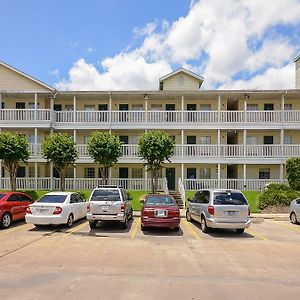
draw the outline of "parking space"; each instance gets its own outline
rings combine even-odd
[[[225,299],[240,298],[242,293],[244,299],[278,299],[299,296],[300,288],[299,269],[300,227],[287,222],[268,220],[255,222],[242,234],[226,230],[213,230],[208,234],[203,234],[198,223],[189,223],[183,218],[179,232],[163,229],[140,230],[140,219],[136,217],[125,231],[118,223],[98,224],[96,229],[91,230],[86,220],[76,221],[71,229],[59,226],[36,228],[23,222],[16,223],[10,229],[0,231],[0,293],[8,299],[53,299],[57,298],[88,299],[100,298],[105,299],[166,299],[171,297],[175,299]]]

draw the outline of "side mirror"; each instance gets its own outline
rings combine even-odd
[[[142,199],[141,198],[140,203],[144,204],[146,202],[144,201],[146,200]]]

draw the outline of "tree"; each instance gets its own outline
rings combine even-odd
[[[299,190],[300,192],[300,158],[289,158],[286,162],[286,167],[287,177],[290,187],[296,190]]]
[[[60,175],[60,187],[61,191],[65,191],[65,183],[66,171],[67,167],[74,164],[77,157],[77,152],[75,143],[73,137],[67,134],[63,133],[56,133],[47,136],[42,142],[41,148],[43,156],[49,161],[53,163],[54,167],[56,168]]]
[[[94,160],[94,161],[100,165],[100,171],[103,183],[107,185],[108,169],[111,167],[117,162],[119,157],[122,156],[122,144],[118,137],[108,132],[93,131],[95,132],[92,132],[88,141],[88,151],[90,155]]]
[[[146,161],[147,171],[151,171],[151,181],[152,193],[157,193],[158,174],[159,170],[163,168],[163,163],[166,161],[171,162],[170,159],[174,153],[175,147],[175,142],[168,134],[161,130],[153,130],[155,131],[150,131],[143,134],[140,138],[138,143],[139,145],[139,154],[142,158],[142,159]]]
[[[25,135],[8,132],[0,132],[0,158],[3,162],[5,167],[8,171],[10,175],[10,182],[11,190],[16,191],[16,179],[17,171],[19,167],[19,163],[22,162],[26,163],[30,155],[29,146],[28,140],[26,139]]]

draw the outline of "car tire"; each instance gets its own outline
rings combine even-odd
[[[133,218],[133,209],[131,209],[129,217],[129,220],[132,220]]]
[[[74,217],[72,213],[71,213],[68,218],[66,225],[69,229],[70,228],[73,226],[74,221]]]
[[[44,225],[36,224],[32,224],[37,228],[42,228],[43,226]]]
[[[192,220],[192,219],[188,210],[186,212],[186,218],[187,222],[191,222]]]
[[[292,224],[298,224],[298,222],[296,214],[293,212],[291,212],[290,216],[290,220]]]
[[[4,229],[5,229],[9,228],[10,224],[11,226],[12,218],[10,213],[4,213],[2,217],[0,227]]]
[[[141,224],[141,231],[147,230],[146,229],[146,227],[145,226]]]
[[[246,229],[236,229],[236,233],[241,234],[243,234],[245,230]]]
[[[179,232],[180,228],[180,226],[176,226],[178,227],[173,228],[173,231],[178,232]]]
[[[200,222],[202,232],[204,233],[208,233],[210,229],[209,228],[207,225],[205,218],[206,217],[202,217],[201,220],[201,224]]]
[[[121,226],[123,229],[127,229],[128,227],[128,218],[126,215],[124,222],[121,222]]]
[[[97,224],[97,221],[89,221],[90,230],[91,229],[95,229]]]

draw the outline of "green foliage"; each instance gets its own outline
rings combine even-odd
[[[77,157],[77,152],[75,143],[73,137],[65,133],[56,133],[47,136],[42,142],[41,148],[43,156],[49,161],[53,162],[54,166],[60,171],[65,168],[72,164],[74,164]]]
[[[5,167],[8,171],[10,175],[11,190],[16,190],[16,174],[19,167],[19,163],[22,162],[26,163],[30,155],[29,146],[28,141],[24,135],[11,132],[0,132],[0,158],[3,162]]]
[[[174,154],[175,146],[175,142],[168,134],[161,130],[155,130],[146,132],[140,137],[138,145],[139,145],[139,151],[138,149],[139,154],[146,163],[147,170],[151,172],[151,176],[152,180],[151,182],[152,188],[152,192],[155,193],[157,192],[157,183],[158,171],[162,168],[165,161],[171,162],[170,158]]]
[[[76,193],[77,193],[83,198],[87,200],[88,200],[88,197],[86,197],[86,192],[82,191],[76,191]]]
[[[88,151],[89,153],[96,163],[98,163],[106,167],[110,167],[119,160],[118,159],[122,154],[122,144],[117,136],[108,132],[93,131],[88,141]]]
[[[288,186],[284,184],[270,184],[267,189],[266,189],[260,194],[259,199],[259,207],[260,209],[264,209],[269,206],[288,206],[292,200],[300,196],[300,192],[295,190]]]
[[[29,196],[35,201],[39,198],[39,196],[37,192],[38,191],[32,190],[22,190],[22,192]]]
[[[286,162],[286,167],[287,177],[290,187],[296,190],[300,190],[300,158],[289,158]]]

